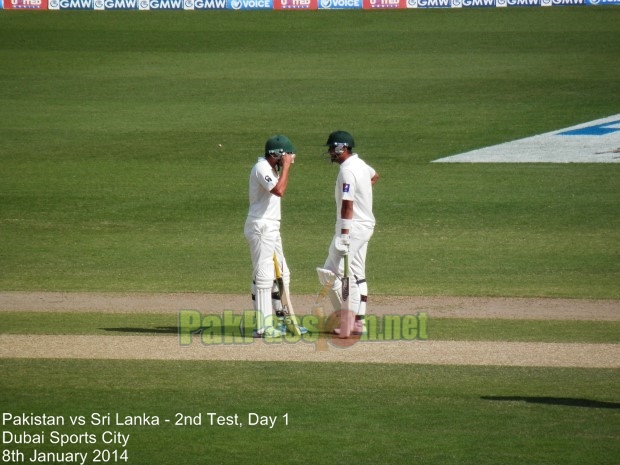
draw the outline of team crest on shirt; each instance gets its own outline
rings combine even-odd
[[[348,193],[350,189],[350,184],[344,183],[343,184],[343,190],[342,188],[343,193]]]

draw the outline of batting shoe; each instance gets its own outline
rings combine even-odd
[[[300,332],[301,335],[305,334],[309,332],[308,329],[302,326],[298,326],[298,328]]]
[[[263,328],[259,330],[253,330],[253,338],[279,338],[284,336],[285,332],[273,327],[266,327],[268,328]]]
[[[296,335],[295,328],[295,327],[299,329],[299,333],[302,335],[307,333],[309,332],[307,328],[303,327],[304,326],[297,325],[291,322],[284,327],[283,331],[292,334]]]
[[[355,320],[353,327],[351,330],[351,334],[354,335],[365,335],[366,333],[366,328],[364,320]],[[333,330],[335,335],[340,335],[340,328],[336,328]]]
[[[361,335],[366,334],[366,330],[365,321],[363,320],[356,320],[353,325],[352,334],[357,335]]]
[[[280,317],[277,320],[275,326],[274,324],[275,329],[282,332],[284,334],[286,331],[286,323],[284,318]]]

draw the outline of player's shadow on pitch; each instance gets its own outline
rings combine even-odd
[[[101,330],[113,332],[135,333],[146,334],[144,333],[157,334],[178,334],[178,327],[174,326],[165,326],[167,327],[144,328],[130,327],[108,328],[100,328]]]
[[[577,398],[551,397],[540,397],[518,396],[481,396],[481,399],[493,401],[520,401],[528,403],[552,405],[589,408],[620,409],[620,403],[599,401],[587,399]]]
[[[149,334],[179,334],[179,328],[176,326],[165,326],[163,327],[146,328],[134,327],[102,328],[98,328],[105,331],[114,332]],[[217,334],[221,334],[223,336],[238,336],[241,334],[238,327],[227,327],[223,326],[221,327],[215,328]],[[201,328],[193,333],[199,335],[202,330]]]

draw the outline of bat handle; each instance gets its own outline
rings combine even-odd
[[[276,252],[274,252],[273,257],[274,266],[275,270],[276,278],[279,279],[282,277],[281,270],[278,261]]]

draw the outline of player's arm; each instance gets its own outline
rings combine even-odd
[[[348,235],[350,232],[350,227],[352,222],[354,210],[354,201],[357,181],[353,173],[348,170],[341,170],[341,177],[338,181],[342,187],[342,194],[340,210],[341,235]]]
[[[288,183],[290,166],[292,162],[292,158],[289,154],[284,154],[281,158],[281,170],[277,184],[269,192],[274,195],[279,197],[283,197],[285,193]]]
[[[376,171],[373,176],[371,178],[371,185],[375,186],[374,185],[378,180],[380,176],[379,175]]]
[[[349,220],[343,222],[343,226],[345,226],[341,230],[341,234],[349,234],[350,230],[346,227],[347,222],[349,225],[353,217],[353,204],[354,204],[352,200],[344,200],[343,198],[341,205],[341,220]]]

